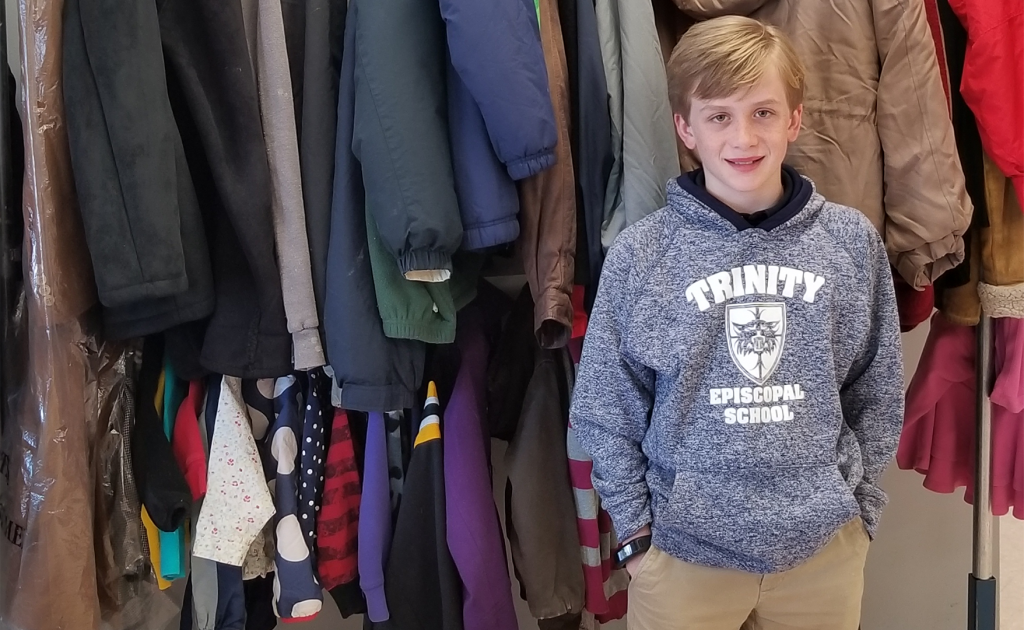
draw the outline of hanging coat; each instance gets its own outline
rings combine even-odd
[[[605,252],[624,228],[665,205],[665,185],[668,180],[679,175],[680,169],[668,92],[665,64],[659,45],[653,9],[649,1],[621,0],[596,0],[597,21],[607,83],[611,118],[613,163],[604,204],[602,241]]]
[[[977,118],[984,146],[1002,172],[1011,180],[1016,190],[1018,205],[1024,208],[1024,129],[1019,123],[1024,117],[1024,35],[1024,7],[1020,3],[1004,0],[950,0],[949,4],[960,19],[968,33],[964,80],[958,88]]]
[[[519,234],[518,214],[519,206],[513,181],[526,178],[553,165],[558,137],[548,86],[548,78],[532,0],[502,0],[495,2],[478,2],[471,0],[443,0],[440,5],[446,28],[450,64],[447,69],[448,111],[455,186],[464,230],[462,248],[478,250],[514,241]]]
[[[460,368],[446,409],[443,427],[447,544],[462,582],[464,630],[517,630],[518,624],[513,602],[502,533],[493,497],[489,457],[490,441],[485,431],[487,361],[491,339],[486,324],[499,320],[500,312],[487,312],[487,306],[478,301],[460,312],[456,342],[461,355]]]
[[[441,409],[434,382],[430,382],[410,462],[402,507],[399,511],[385,573],[385,588],[391,618],[371,626],[377,630],[463,630],[461,583],[446,540],[445,484],[441,426]]]
[[[380,315],[377,311],[374,283],[368,251],[365,196],[360,165],[351,149],[354,137],[356,54],[344,54],[339,86],[338,124],[330,241],[326,281],[324,331],[327,343],[328,360],[341,387],[340,408],[381,412],[412,407],[422,378],[425,355],[424,343],[418,341],[391,339],[385,336]],[[346,20],[344,50],[354,51],[360,2],[352,2]]]
[[[548,74],[549,88],[557,122],[559,138],[556,149],[557,165],[520,182],[522,233],[520,244],[525,271],[535,304],[534,317],[534,331],[540,345],[545,348],[563,347],[570,337],[573,314],[571,295],[573,287],[576,243],[576,206],[575,185],[570,141],[569,100],[567,68],[556,0],[539,0],[541,38]]]
[[[515,569],[523,596],[535,618],[545,619],[578,614],[583,611],[585,592],[583,568],[566,444],[567,436],[569,400],[561,351],[542,350],[531,337],[530,314],[532,307],[529,293],[524,289],[511,312],[488,369],[487,395],[488,421],[491,436],[509,442],[505,461],[508,473],[505,520]]]
[[[246,378],[278,377],[291,371],[292,340],[286,323],[279,271],[275,255],[269,167],[260,118],[257,90],[247,47],[240,4],[190,0],[172,0],[159,5],[160,32],[166,60],[168,91],[209,236],[216,294],[216,308],[202,335],[200,362],[210,372]],[[178,369],[183,377],[194,378],[190,371]]]
[[[142,2],[114,6],[98,0],[73,1],[67,3],[65,22],[63,93],[67,104],[69,141],[75,183],[108,337],[119,339],[148,335],[209,316],[214,310],[214,288],[206,234],[184,151],[169,100],[155,4]]]

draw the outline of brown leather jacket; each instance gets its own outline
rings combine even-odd
[[[576,206],[574,174],[569,135],[569,100],[567,63],[556,0],[539,0],[541,38],[547,70],[550,90],[559,135],[554,166],[520,182],[521,253],[527,278],[535,304],[534,313],[534,331],[542,348],[560,348],[570,339],[573,315],[571,300],[575,267],[576,231]]]
[[[836,0],[829,2],[787,0],[674,0],[683,21],[703,20],[723,15],[746,15],[782,28],[790,37],[808,70],[801,137],[791,147],[787,161],[814,181],[818,191],[831,201],[860,209],[884,235],[891,262],[907,282],[920,289],[963,260],[964,252],[963,235],[969,224],[973,208],[966,190],[924,7],[921,0]]]

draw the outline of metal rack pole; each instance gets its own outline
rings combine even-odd
[[[974,514],[973,531],[973,568],[969,579],[968,630],[996,630],[997,587],[994,572],[993,517],[991,507],[991,413],[990,396],[993,384],[993,331],[991,318],[982,314],[977,328],[976,449],[976,465],[973,510]]]

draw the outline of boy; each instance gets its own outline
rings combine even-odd
[[[903,383],[899,328],[891,277],[883,243],[870,222],[857,211],[828,202],[782,159],[800,131],[804,69],[782,32],[744,17],[723,17],[693,26],[678,44],[667,67],[676,131],[703,167],[668,183],[668,206],[623,231],[609,251],[588,330],[570,417],[583,447],[594,458],[593,482],[623,544],[618,555],[631,575],[628,623],[631,630],[858,629],[866,552],[887,496],[876,484],[895,451],[903,415]]]

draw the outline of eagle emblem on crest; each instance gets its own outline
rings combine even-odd
[[[784,303],[729,304],[726,311],[726,322],[729,351],[734,363],[743,374],[758,385],[764,385],[777,368],[784,348],[786,335],[786,307]]]

